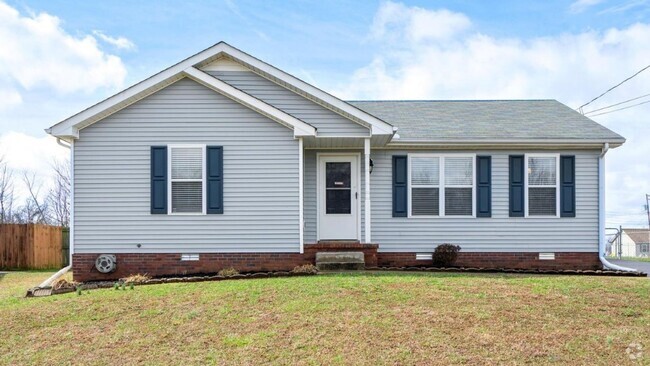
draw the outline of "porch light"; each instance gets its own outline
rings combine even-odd
[[[372,174],[374,166],[374,163],[372,159],[370,159],[369,162],[369,174]]]

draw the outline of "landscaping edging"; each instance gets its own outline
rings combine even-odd
[[[519,269],[497,268],[457,267],[385,267],[367,267],[365,271],[389,271],[434,272],[460,272],[495,273],[535,274],[579,275],[606,276],[637,277],[644,277],[648,275],[643,272],[631,272],[607,270],[566,270],[544,269]]]

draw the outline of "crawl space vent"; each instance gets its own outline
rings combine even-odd
[[[539,253],[539,260],[555,260],[555,253]]]
[[[432,254],[430,253],[416,253],[416,260],[432,260]]]

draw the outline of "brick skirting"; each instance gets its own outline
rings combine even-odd
[[[598,269],[603,269],[602,264],[599,259],[598,253],[572,252],[555,252],[555,260],[539,260],[539,253],[533,252],[464,252],[460,251],[455,266],[464,267],[487,268],[530,269],[571,269],[575,270]],[[432,260],[416,260],[415,253],[398,253],[378,252],[378,266],[393,266],[397,267],[408,266],[429,266],[433,265]]]
[[[73,254],[73,276],[75,281],[85,281],[112,280],[126,277],[132,274],[146,274],[153,276],[184,275],[206,273],[215,273],[224,268],[232,267],[241,272],[276,271],[288,271],[299,265],[308,263],[300,253],[202,253],[198,261],[180,261],[181,254],[147,254],[117,253],[116,257],[117,261],[117,269],[114,273],[105,274],[99,273],[95,268],[95,261],[99,254]]]
[[[181,254],[137,254],[127,253],[117,254],[117,270],[109,274],[101,274],[95,268],[95,260],[99,254],[73,254],[73,275],[75,281],[113,280],[140,273],[154,276],[184,275],[206,273],[215,273],[224,268],[233,267],[241,272],[274,271],[288,271],[299,265],[315,262],[315,254],[320,251],[363,251],[367,267],[384,266],[404,267],[409,266],[432,266],[432,261],[416,260],[415,253],[399,253],[377,252],[378,244],[353,244],[321,243],[305,245],[305,254],[293,253],[201,253],[199,261],[180,261]],[[597,253],[563,252],[555,252],[555,260],[538,260],[539,253],[519,252],[515,253],[501,252],[484,253],[474,252],[460,252],[455,266],[470,267],[523,269],[603,269]]]

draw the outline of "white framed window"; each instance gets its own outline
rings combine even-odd
[[[447,154],[443,155],[437,154],[409,154],[409,216],[442,216],[475,217],[475,155]]]
[[[168,214],[205,214],[205,155],[206,157],[205,145],[169,145],[168,164],[168,176],[170,176],[168,190]]]
[[[559,166],[559,154],[527,154],[525,157],[525,170],[526,174],[525,185],[525,207],[526,217],[559,217],[559,207],[560,203],[559,186],[559,177],[560,173]]]

